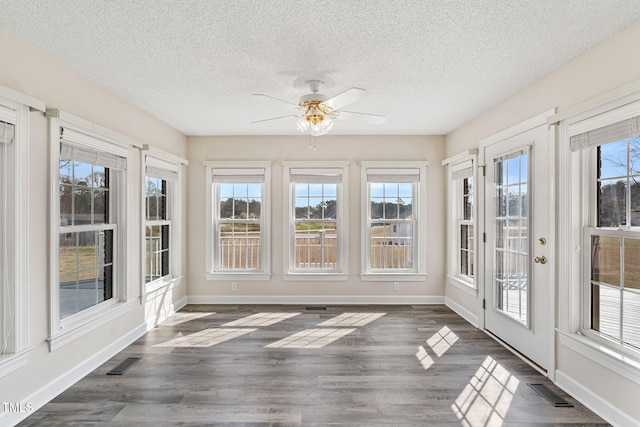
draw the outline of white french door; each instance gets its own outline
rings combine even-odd
[[[484,228],[486,235],[484,246],[485,329],[489,331],[544,369],[548,369],[550,329],[553,313],[550,308],[552,289],[553,272],[550,260],[553,252],[551,238],[553,215],[550,211],[553,202],[550,176],[553,172],[553,153],[550,146],[548,127],[544,124],[521,132],[513,136],[495,139],[481,147],[485,165],[484,190]]]

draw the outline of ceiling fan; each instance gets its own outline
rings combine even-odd
[[[373,124],[381,124],[386,120],[386,116],[342,110],[342,108],[366,97],[369,93],[365,89],[353,87],[332,97],[319,93],[324,84],[321,80],[310,80],[305,83],[311,92],[300,97],[297,104],[268,95],[256,93],[252,95],[270,98],[297,108],[298,112],[294,114],[250,122],[257,123],[288,118],[297,118],[297,129],[304,133],[308,132],[313,137],[326,134],[333,128],[334,120],[354,119]]]

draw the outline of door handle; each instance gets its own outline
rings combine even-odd
[[[542,256],[538,256],[534,258],[534,262],[537,263],[545,264],[547,263],[547,259],[544,255]]]

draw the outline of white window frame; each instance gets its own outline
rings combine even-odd
[[[133,139],[70,114],[53,109],[48,109],[46,115],[49,119],[51,184],[50,191],[50,281],[49,296],[50,300],[49,341],[50,351],[54,351],[95,329],[106,324],[132,310],[134,298],[132,267],[128,257],[132,254],[132,206],[134,181],[130,179],[134,147],[142,148],[142,144]],[[59,243],[60,221],[59,180],[60,132],[62,128],[76,132],[78,137],[78,146],[83,146],[93,150],[116,153],[127,160],[127,170],[119,171],[113,187],[117,201],[112,213],[115,217],[116,227],[113,246],[114,246],[113,298],[61,319],[59,313]]]
[[[4,334],[0,342],[0,378],[26,365],[32,347],[29,346],[28,303],[29,268],[28,255],[28,173],[29,111],[45,111],[44,103],[6,87],[0,85],[0,120],[14,125],[13,141],[5,146],[7,157],[5,163],[2,167],[7,180],[5,189],[1,189],[6,196],[6,205],[0,215],[4,215],[7,235],[2,237],[0,244],[5,246],[5,252],[0,251],[7,264],[3,268],[4,274],[0,275],[0,287],[2,306],[0,308],[1,324],[0,333]],[[10,334],[5,326],[13,330]]]
[[[222,162],[210,161],[205,161],[206,186],[205,203],[205,238],[206,246],[205,250],[206,264],[205,276],[207,280],[221,281],[236,280],[259,281],[268,281],[271,277],[271,267],[270,263],[271,243],[270,203],[271,193],[271,162],[259,161],[226,161]],[[216,174],[232,176],[254,176],[262,180],[261,220],[261,268],[257,270],[222,270],[217,268],[215,259],[217,243],[217,237],[215,231],[217,227],[217,218],[219,207],[217,185],[213,182]]]
[[[595,198],[596,178],[595,147],[576,151],[572,151],[570,144],[570,137],[640,115],[640,92],[636,92],[607,103],[585,109],[568,118],[560,116],[559,175],[559,207],[558,211],[559,231],[558,253],[559,301],[565,302],[559,306],[558,330],[560,341],[565,346],[640,385],[640,352],[622,346],[590,330],[590,300],[585,283],[590,280],[590,245],[585,245],[585,239],[591,234],[587,231],[595,224],[597,216]],[[632,229],[615,231],[630,237],[637,237],[638,227]],[[549,123],[558,123],[552,116]]]
[[[361,281],[402,281],[425,282],[427,277],[426,265],[427,229],[427,173],[428,161],[367,161],[361,163],[361,210],[362,214],[361,255]],[[385,174],[389,176],[392,183],[393,178],[404,173],[412,174],[417,168],[418,178],[413,191],[412,209],[416,226],[413,231],[413,245],[412,252],[414,269],[412,271],[400,270],[395,271],[391,269],[386,271],[376,270],[371,270],[369,266],[371,244],[370,243],[370,188],[368,180],[369,173],[378,175]]]
[[[450,222],[447,228],[447,282],[477,298],[478,293],[477,280],[477,247],[478,241],[477,210],[477,192],[478,188],[477,177],[477,150],[470,150],[444,160],[441,165],[447,165],[447,217]],[[474,185],[472,218],[468,222],[473,225],[474,233],[473,245],[471,249],[473,253],[473,261],[475,268],[475,277],[470,277],[461,273],[460,268],[460,251],[461,247],[460,236],[460,227],[463,221],[463,178],[456,178],[459,173],[470,170]]]
[[[141,228],[142,232],[142,250],[141,269],[142,277],[141,298],[143,302],[152,299],[181,284],[183,279],[182,270],[182,214],[183,198],[181,189],[183,177],[183,165],[188,165],[188,160],[149,146],[145,144],[142,151],[142,218]],[[146,283],[146,227],[152,225],[160,225],[169,224],[169,271],[167,275]],[[167,186],[166,205],[167,221],[147,221],[144,207],[146,202],[145,192],[146,188],[146,178],[150,175],[166,180]]]
[[[348,239],[346,235],[348,228],[347,208],[349,180],[349,161],[324,161],[320,162],[302,161],[282,162],[283,170],[283,189],[284,215],[283,232],[284,236],[283,243],[283,279],[287,281],[301,280],[306,281],[347,281],[349,276],[348,267]],[[295,210],[294,192],[295,184],[292,179],[292,174],[309,175],[309,183],[317,182],[322,183],[324,177],[338,177],[336,203],[337,201],[336,229],[338,242],[337,251],[338,249],[337,266],[333,269],[296,269],[294,261],[294,245],[295,233],[293,229],[295,222],[294,214]]]

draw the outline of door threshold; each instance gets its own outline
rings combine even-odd
[[[546,369],[542,367],[510,345],[488,330],[484,329],[483,332],[492,338],[514,354],[533,368],[541,374],[548,378],[548,373]]]

